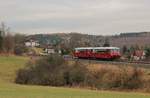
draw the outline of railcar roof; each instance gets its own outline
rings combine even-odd
[[[88,49],[121,49],[117,47],[77,47],[79,48],[75,48],[75,50],[79,50]]]
[[[117,47],[94,47],[94,49],[120,49]]]
[[[78,50],[87,49],[93,49],[93,47],[79,47],[74,49]]]

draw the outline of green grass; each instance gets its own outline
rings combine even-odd
[[[24,66],[28,59],[27,57],[12,56],[0,56],[0,81],[9,82],[15,81],[14,80],[16,75],[16,71],[20,68],[24,67]]]
[[[32,49],[37,53],[35,54],[40,54],[44,52],[42,48],[32,47],[34,48],[30,48]]]
[[[150,96],[149,94],[137,93],[117,92],[107,91],[95,91],[82,89],[64,88],[58,87],[60,88],[54,87],[34,86],[30,86],[20,85],[13,83],[13,81],[16,75],[15,74],[18,69],[24,67],[24,65],[28,60],[28,58],[26,57],[20,57],[14,56],[4,57],[0,56],[0,98],[150,98]]]
[[[25,86],[13,84],[2,84],[4,85],[0,85],[0,98],[150,98],[150,96],[148,94],[132,93],[115,92],[103,91],[95,91],[80,89],[64,88],[47,87],[39,86]]]

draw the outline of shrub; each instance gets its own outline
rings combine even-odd
[[[28,52],[28,48],[26,46],[22,45],[16,45],[14,49],[14,53],[17,55],[21,55],[27,52]]]
[[[16,83],[25,84],[31,84],[42,85],[46,85],[59,86],[64,85],[65,82],[63,76],[63,69],[64,69],[63,67],[65,63],[65,61],[58,55],[50,55],[52,56],[42,58],[38,60],[34,63],[32,62],[28,63],[28,67],[27,65],[25,69],[20,69],[17,74]]]
[[[116,66],[110,65],[111,66],[107,65],[109,66],[99,66],[95,68],[94,67],[89,69],[91,71],[88,74],[88,79],[87,84],[93,87],[100,89],[111,89],[115,88],[126,89],[134,89],[142,87],[143,81],[142,77],[143,75],[143,71],[140,69],[132,67],[128,67],[120,68]]]
[[[142,83],[143,85],[143,90],[147,92],[150,92],[150,76],[149,72],[147,73],[146,74],[143,78],[144,82]]]
[[[136,89],[142,87],[142,85],[143,79],[142,79],[144,72],[143,73],[142,69],[133,67],[126,67],[128,68],[124,68],[122,69],[121,82],[121,88],[130,89]]]
[[[61,56],[57,55],[49,55],[51,56],[40,58],[42,59],[36,60],[34,63],[33,61],[28,63],[25,69],[20,69],[17,74],[16,83],[25,84],[45,85],[56,86],[84,86],[92,88],[101,89],[137,89],[141,88],[150,87],[150,83],[149,82],[150,78],[147,78],[147,75],[145,80],[143,77],[145,76],[143,70],[139,68],[125,66],[120,67],[111,65],[105,65],[107,66],[101,65],[82,65],[84,64],[77,61],[73,63],[70,63],[70,64],[64,60]],[[149,90],[148,88],[147,91]]]
[[[28,84],[43,85],[60,86],[69,85],[67,86],[82,85],[84,83],[87,72],[87,71],[86,67],[82,64],[78,62],[77,62],[72,65],[68,65],[68,64],[61,56],[57,55],[52,55],[48,57],[44,57],[34,62],[29,62],[26,67],[27,68],[21,69],[19,70],[17,74],[16,83],[23,84]]]
[[[87,70],[86,66],[79,62],[75,62],[72,66],[68,66],[68,70],[67,68],[64,74],[66,82],[66,85],[74,86],[77,85],[84,85],[85,80],[86,78]]]

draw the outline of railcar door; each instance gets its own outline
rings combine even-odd
[[[94,54],[95,58],[100,59],[110,59],[111,58],[110,51],[109,49],[95,49],[94,53],[95,52]]]
[[[119,58],[120,56],[120,50],[118,49],[113,49],[112,48],[111,53],[112,58]]]

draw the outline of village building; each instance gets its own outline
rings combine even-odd
[[[36,47],[40,46],[39,42],[38,41],[30,40],[31,41],[26,41],[25,44],[25,46],[30,47]]]
[[[55,52],[55,50],[50,48],[46,48],[44,51],[45,53],[50,54],[54,54]]]
[[[145,55],[146,55],[145,51],[141,50],[138,50],[134,51],[134,52],[131,57],[135,60],[141,60],[145,59]]]

